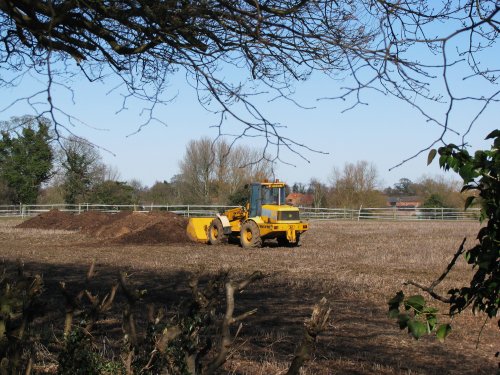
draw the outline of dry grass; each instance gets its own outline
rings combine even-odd
[[[119,270],[134,272],[134,280],[149,290],[149,299],[161,304],[170,305],[186,292],[185,283],[187,274],[202,267],[211,273],[229,267],[236,275],[247,275],[255,270],[261,270],[270,276],[254,285],[236,299],[241,309],[258,307],[259,311],[243,328],[236,351],[226,365],[224,372],[239,374],[284,374],[300,336],[303,319],[309,315],[311,306],[325,295],[333,304],[331,329],[320,338],[316,358],[304,369],[304,374],[492,374],[498,366],[494,354],[499,348],[499,333],[493,322],[487,322],[477,349],[476,342],[484,320],[467,313],[454,320],[454,332],[443,345],[430,338],[415,341],[399,330],[394,322],[387,319],[386,301],[400,289],[403,281],[410,278],[428,284],[441,273],[466,235],[469,248],[478,231],[478,224],[453,222],[394,223],[390,222],[312,222],[312,229],[303,236],[303,245],[296,249],[278,248],[272,244],[262,249],[248,251],[234,245],[214,247],[194,244],[183,246],[136,246],[110,245],[75,233],[13,229],[14,221],[0,221],[0,257],[10,263],[21,257],[28,269],[43,271],[48,290],[61,279],[78,280],[93,257],[97,261],[102,283],[108,285]],[[443,294],[451,287],[466,282],[471,272],[461,260],[440,290]]]

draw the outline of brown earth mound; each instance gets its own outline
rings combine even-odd
[[[73,227],[73,215],[57,210],[52,210],[46,213],[43,213],[28,220],[27,220],[15,227],[20,228],[28,228],[43,229],[76,230]]]
[[[182,243],[191,242],[186,234],[187,219],[183,217],[170,212],[153,212],[145,213],[129,211],[125,211],[115,214],[91,211],[87,211],[81,214],[74,214],[57,210],[53,210],[43,213],[16,226],[20,228],[51,229],[66,230],[76,230],[94,237],[124,244],[137,244]]]

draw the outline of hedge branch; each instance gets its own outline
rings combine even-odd
[[[230,348],[234,342],[234,338],[231,334],[230,329],[233,324],[255,313],[257,309],[252,310],[242,314],[237,317],[233,317],[235,302],[234,294],[241,291],[251,283],[263,278],[264,278],[264,273],[257,271],[247,278],[238,282],[235,282],[231,280],[225,283],[226,297],[226,309],[221,328],[221,337],[218,354],[213,361],[208,364],[204,373],[208,375],[213,374],[227,359]]]
[[[119,276],[119,282],[121,287],[124,292],[127,301],[127,305],[123,313],[124,326],[124,330],[128,338],[128,341],[133,348],[137,343],[137,333],[135,321],[132,309],[140,298],[139,292],[131,289],[127,283],[126,278],[126,273],[121,272]]]
[[[467,238],[464,238],[459,248],[446,268],[440,276],[433,282],[428,287],[421,284],[412,280],[409,280],[405,282],[404,281],[404,285],[411,285],[416,287],[421,290],[426,292],[435,299],[445,303],[450,303],[451,301],[450,299],[442,296],[438,294],[434,291],[435,287],[436,287],[444,280],[455,265],[459,257],[464,251],[464,246]]]
[[[315,305],[310,319],[306,320],[304,323],[304,334],[301,343],[297,349],[293,360],[287,373],[287,375],[299,375],[300,369],[306,361],[310,360],[311,356],[315,349],[316,340],[318,335],[325,330],[331,311],[331,309],[326,298],[323,297],[320,302]]]

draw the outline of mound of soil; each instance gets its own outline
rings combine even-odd
[[[20,224],[15,227],[20,228],[48,229],[60,230],[76,230],[73,217],[74,215],[64,212],[57,210],[51,210],[51,211],[44,213],[27,220]]]
[[[52,210],[30,219],[18,225],[18,228],[53,229],[64,230],[75,230],[101,239],[124,244],[146,244],[179,243],[191,242],[186,233],[187,219],[183,217],[170,212],[153,212],[145,213],[129,211],[124,211],[115,214],[92,211],[87,211],[81,214],[74,214],[57,210]]]

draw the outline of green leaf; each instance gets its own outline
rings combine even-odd
[[[415,339],[418,339],[423,335],[427,333],[427,325],[419,321],[413,320],[409,320],[407,326],[408,324],[408,330]]]
[[[389,317],[390,319],[394,319],[398,317],[399,315],[399,309],[393,309],[389,310]]]
[[[435,157],[437,153],[437,150],[435,149],[431,149],[428,155],[427,161],[427,165],[430,165]]]
[[[459,170],[459,174],[462,178],[464,181],[464,183],[468,183],[474,179],[477,175],[472,164],[464,164]]]
[[[427,316],[426,322],[428,327],[428,332],[430,332],[433,330],[437,323],[437,319],[435,315],[430,315],[432,316]]]
[[[488,140],[487,139],[497,138],[495,137],[500,137],[500,130],[498,129],[495,130],[488,134],[488,136],[484,139]]]
[[[447,336],[448,336],[452,329],[450,324],[443,324],[439,326],[436,332],[436,336],[440,342],[443,342]]]
[[[440,310],[434,307],[426,307],[421,311],[425,314],[430,315],[434,315]]]
[[[446,166],[447,161],[448,157],[445,155],[441,155],[439,159],[439,166],[444,169],[446,170],[447,169]]]
[[[405,307],[407,310],[411,308],[413,308],[417,312],[421,312],[426,303],[424,297],[420,295],[413,295],[408,298],[405,302]]]

